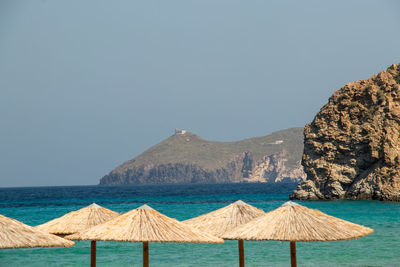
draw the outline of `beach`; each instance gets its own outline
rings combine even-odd
[[[29,225],[34,226],[63,215],[68,212],[79,209],[94,202],[109,209],[122,213],[138,207],[145,203],[167,216],[181,220],[185,220],[225,206],[239,199],[267,212],[278,207],[288,200],[288,195],[293,188],[294,184],[282,184],[250,183],[248,184],[177,185],[109,187],[91,186],[61,187],[9,188],[0,188],[0,214],[19,220]],[[370,235],[356,240],[327,242],[297,242],[298,266],[397,266],[399,261],[396,249],[400,243],[400,203],[394,202],[364,201],[299,201],[301,205],[318,209],[330,215],[359,224],[373,228],[375,232]],[[237,241],[226,241],[222,244],[150,243],[150,266],[237,266]],[[0,249],[0,266],[88,266],[90,259],[90,241],[80,241],[70,248]],[[290,266],[289,242],[270,241],[244,241],[246,266]],[[97,266],[142,266],[142,243],[97,241]]]

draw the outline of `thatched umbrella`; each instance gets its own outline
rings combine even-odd
[[[16,220],[2,215],[0,215],[0,249],[13,248],[21,248],[44,247],[69,247],[75,243],[73,242],[51,234],[34,229],[34,228]]]
[[[296,259],[296,250],[295,241],[333,241],[353,239],[367,235],[373,232],[373,229],[356,224],[325,214],[318,210],[308,208],[290,201],[284,204],[280,207],[237,228],[222,236],[226,239],[236,239],[240,238],[246,240],[269,240],[290,241],[291,257],[291,266],[297,266]]]
[[[111,210],[104,208],[94,203],[79,210],[70,212],[66,214],[61,217],[57,218],[35,227],[37,229],[43,231],[63,237],[67,235],[72,234],[89,229],[90,228],[97,225],[108,221],[120,215],[120,214]],[[96,267],[96,241],[92,239],[91,244],[91,267]]]
[[[185,223],[198,229],[202,231],[207,232],[219,237],[223,237],[224,234],[241,225],[248,222],[257,217],[261,216],[265,214],[263,210],[259,209],[248,204],[240,200],[237,201],[227,206],[203,215],[188,220],[182,221]],[[244,248],[243,239],[238,239],[239,259],[239,263],[240,267],[244,267]]]
[[[143,206],[125,213],[114,219],[85,231],[68,236],[66,238],[77,240],[93,240],[116,241],[139,242],[143,242],[143,266],[147,267],[149,265],[148,242],[165,242],[188,243],[223,243],[224,240],[207,233],[204,233],[177,220],[166,216],[146,205]]]

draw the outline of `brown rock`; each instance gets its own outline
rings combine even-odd
[[[306,181],[300,183],[295,191],[290,195],[290,199],[371,199],[400,201],[400,66],[395,64],[369,79],[347,84],[331,96],[328,103],[321,109],[312,122],[304,128],[304,153],[302,159],[302,164],[307,175]]]

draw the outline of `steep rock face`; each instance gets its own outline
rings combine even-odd
[[[400,65],[392,65],[387,70],[373,76],[369,79],[347,84],[331,96],[328,103],[318,113],[311,124],[306,125],[304,132],[304,151],[302,159],[302,164],[307,175],[307,180],[299,184],[297,189],[290,195],[290,199],[373,199],[399,201],[400,195]]]
[[[130,169],[124,173],[112,172],[102,178],[100,184],[105,185],[152,184],[191,183],[206,183],[229,182],[229,173],[227,169],[218,169],[213,171],[205,170],[199,166],[187,164],[177,163],[175,164],[148,165]]]
[[[305,180],[306,176],[305,172],[304,172],[299,160],[295,165],[289,168],[285,164],[287,160],[286,151],[281,153],[275,154],[267,156],[264,156],[262,160],[256,163],[249,176],[245,177],[244,181],[251,182],[288,182],[299,181]],[[296,177],[298,179],[292,179]]]
[[[277,132],[267,136],[252,138],[236,142],[211,142],[203,139],[190,132],[180,131],[131,160],[124,163],[116,168],[100,180],[100,185],[155,184],[188,183],[213,183],[236,182],[297,182],[305,178],[305,174],[300,163],[303,146],[302,128],[293,128]]]

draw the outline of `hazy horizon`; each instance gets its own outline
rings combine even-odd
[[[400,63],[400,38],[398,34],[400,2],[396,1],[279,1],[156,1],[30,1],[6,0],[0,2],[0,118],[2,125],[0,133],[0,153],[1,187],[76,185],[94,185],[112,169],[173,134],[175,128],[184,129],[212,141],[236,141],[293,127],[301,127],[310,122],[334,91],[349,82],[365,79],[395,63]]]

